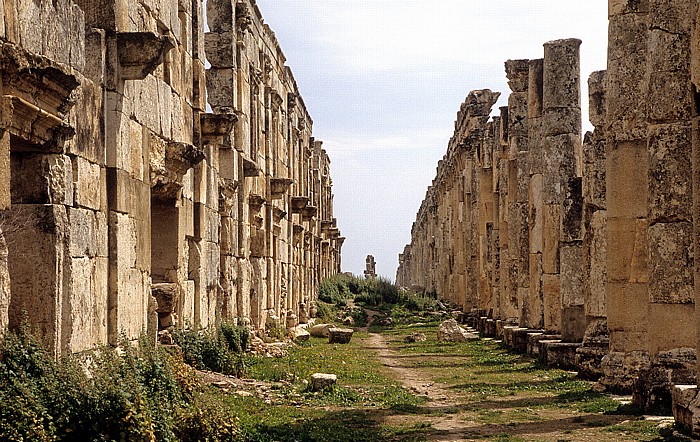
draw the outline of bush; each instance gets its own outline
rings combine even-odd
[[[236,433],[236,419],[221,404],[220,398],[209,395],[178,353],[173,354],[155,346],[150,339],[142,338],[137,348],[123,338],[119,350],[106,347],[86,355],[82,364],[73,356],[56,361],[25,326],[17,332],[7,332],[0,346],[0,441],[110,441],[117,440],[174,442],[179,440],[232,441]]]
[[[328,278],[321,282],[319,289],[318,299],[328,304],[345,305],[347,300],[353,297],[348,285],[349,277],[343,274],[339,274],[332,277]]]
[[[243,355],[250,347],[250,332],[246,327],[235,325],[229,322],[225,322],[217,329],[203,332],[190,329],[186,330],[177,330],[174,334],[175,342],[181,347],[184,361],[194,367],[201,370],[209,370],[229,375],[242,376],[245,370],[245,363]]]

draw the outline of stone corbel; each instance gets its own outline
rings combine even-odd
[[[272,90],[271,93],[271,102],[273,107],[279,107],[282,105],[284,101],[281,95],[279,94],[274,90]]]
[[[263,197],[259,195],[255,194],[250,194],[248,200],[251,212],[259,212],[264,204],[266,203],[266,199]]]
[[[270,186],[272,199],[282,199],[289,188],[293,182],[293,180],[288,178],[270,178]]]
[[[150,163],[151,169],[151,177],[152,195],[164,198],[176,198],[183,185],[183,178],[187,171],[202,161],[205,157],[203,151],[190,144],[174,142],[167,142],[157,137],[153,136],[151,139],[151,159]]]
[[[160,35],[152,32],[117,32],[117,40],[118,56],[121,69],[121,77],[126,80],[141,80],[154,71],[157,67],[163,63],[168,52],[175,47],[176,42],[173,37]]]
[[[287,212],[277,207],[273,207],[273,213],[274,221],[278,223],[287,216]]]
[[[247,177],[255,177],[260,176],[261,170],[257,163],[246,155],[241,153],[242,164],[243,162],[244,176]]]
[[[291,199],[291,203],[292,213],[302,213],[303,209],[308,205],[309,201],[309,197],[303,196],[293,196]]]
[[[235,10],[236,22],[237,31],[241,34],[249,29],[252,24],[252,19],[247,5],[241,2],[236,4]]]
[[[307,205],[302,211],[302,219],[305,221],[310,221],[316,216],[318,212],[318,208],[315,206]]]
[[[232,111],[231,112],[219,113],[204,113],[200,114],[200,120],[202,139],[203,144],[214,144],[223,145],[223,138],[229,134],[238,120],[238,115]]]
[[[297,105],[297,95],[291,92],[287,94],[287,99],[288,109],[290,110],[294,109]]]

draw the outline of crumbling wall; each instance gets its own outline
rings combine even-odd
[[[0,143],[0,224],[0,327],[15,326],[28,319],[56,353],[81,351],[108,342],[115,345],[121,335],[134,339],[144,332],[169,340],[163,332],[173,326],[210,327],[224,318],[238,318],[258,329],[265,328],[267,317],[296,316],[316,295],[319,279],[339,272],[342,241],[333,215],[329,157],[311,134],[311,122],[281,49],[253,1],[235,3],[212,0],[208,2],[211,33],[205,37],[203,4],[199,1],[48,0],[34,1],[5,1],[0,29],[3,95]],[[212,68],[205,70],[205,46]]]
[[[466,258],[467,298],[479,301],[466,304],[482,333],[501,336],[507,345],[526,350],[554,364],[576,368],[584,377],[599,378],[602,387],[634,394],[634,401],[644,409],[670,406],[674,390],[674,414],[695,434],[699,434],[697,388],[673,385],[696,383],[696,289],[697,218],[693,208],[697,206],[697,158],[697,90],[698,4],[684,0],[653,0],[638,2],[610,0],[608,71],[593,73],[589,79],[590,120],[596,129],[581,138],[579,40],[548,41],[541,60],[510,60],[505,65],[511,91],[509,106],[485,126],[478,155],[472,155],[453,175],[465,175],[466,216],[461,227],[466,239],[464,248],[443,250]],[[417,275],[416,270],[429,271],[438,281],[453,269],[413,264],[424,258],[425,222],[415,223],[411,243],[405,250],[400,265],[412,264],[411,272],[399,267],[400,280],[405,287],[430,276]],[[440,188],[429,194],[439,215],[451,197]],[[500,144],[488,141],[498,132],[492,127],[500,122]],[[500,256],[500,277],[494,277],[495,256]],[[454,294],[437,292],[447,300]]]

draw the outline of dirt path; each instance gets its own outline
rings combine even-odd
[[[398,413],[384,417],[384,423],[388,425],[426,425],[431,429],[426,435],[427,440],[437,442],[480,440],[517,441],[549,441],[553,442],[568,441],[600,441],[604,437],[608,442],[642,440],[625,431],[615,432],[602,432],[601,427],[628,423],[639,418],[633,416],[613,415],[604,415],[600,413],[582,413],[574,409],[555,406],[556,399],[545,393],[523,392],[503,397],[494,397],[476,402],[458,391],[454,386],[434,381],[440,376],[435,369],[425,368],[442,364],[461,370],[470,357],[458,354],[404,354],[391,349],[396,346],[386,335],[371,333],[366,342],[368,347],[376,352],[380,362],[390,371],[389,375],[426,400],[418,414],[406,414]],[[474,374],[471,379],[476,383],[483,381]],[[552,406],[537,407],[538,403]]]

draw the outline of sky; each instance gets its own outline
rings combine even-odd
[[[541,58],[545,41],[563,38],[581,38],[583,110],[587,116],[587,80],[589,73],[606,68],[607,28],[607,0],[420,0],[256,0],[265,20],[276,34],[314,123],[313,136],[323,141],[330,158],[335,197],[334,209],[342,235],[346,237],[342,255],[343,271],[362,275],[367,254],[373,255],[377,263],[377,273],[393,279],[398,265],[398,255],[410,241],[411,227],[426,191],[435,175],[437,163],[445,154],[459,106],[471,90],[488,88],[503,93],[494,109],[507,104],[508,87],[503,64],[508,59]],[[584,130],[592,128],[584,117]]]

